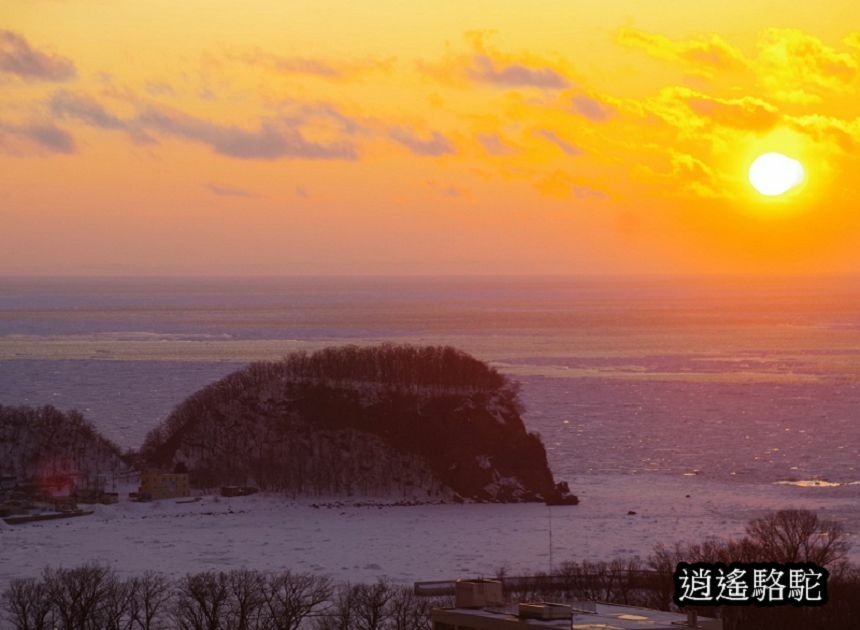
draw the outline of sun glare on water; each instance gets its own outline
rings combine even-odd
[[[805,173],[802,164],[798,161],[780,153],[771,152],[759,156],[751,165],[749,171],[749,181],[758,192],[766,196],[777,196],[785,193],[799,185],[804,181]]]

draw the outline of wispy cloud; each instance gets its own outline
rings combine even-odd
[[[626,26],[618,32],[617,41],[624,46],[638,48],[656,58],[681,62],[690,73],[711,77],[716,71],[739,71],[747,67],[748,63],[741,52],[718,35],[710,34],[686,40],[673,40],[663,35],[651,33]]]
[[[226,197],[235,197],[250,198],[257,197],[258,194],[243,188],[224,185],[211,182],[203,185],[203,187],[214,195]]]
[[[173,110],[154,106],[144,108],[137,118],[147,128],[160,133],[205,144],[218,154],[241,159],[255,159],[272,160],[282,158],[325,159],[339,159],[352,160],[357,159],[357,151],[353,144],[345,141],[337,141],[327,144],[318,143],[306,139],[299,130],[272,120],[261,122],[257,129],[247,129],[237,126],[217,124]]]
[[[127,129],[128,123],[117,116],[109,112],[96,100],[86,96],[65,90],[58,90],[50,99],[49,106],[52,113],[57,117],[63,119],[77,119],[90,125],[106,129]]]
[[[45,153],[71,154],[76,152],[76,145],[73,137],[66,131],[50,123],[41,123],[19,124],[0,120],[0,149],[11,155],[24,155],[31,154],[34,150],[38,153]]]
[[[169,82],[152,80],[154,81],[148,81],[145,86],[146,92],[150,95],[156,97],[168,97],[176,95],[176,89]]]
[[[376,72],[389,72],[394,65],[394,58],[374,58],[341,60],[302,56],[286,56],[274,54],[261,50],[229,54],[230,59],[254,66],[265,68],[281,74],[304,75],[332,80],[343,80],[350,79],[362,74]]]
[[[512,54],[499,50],[488,41],[495,34],[490,31],[471,31],[464,34],[469,46],[468,52],[450,53],[441,59],[436,61],[420,60],[416,64],[420,72],[439,81],[461,87],[472,86],[477,83],[500,89],[531,88],[544,91],[559,90],[570,87],[571,83],[563,71],[564,63],[555,63],[529,53]]]
[[[463,198],[467,194],[460,188],[453,185],[440,183],[434,180],[428,180],[427,182],[428,186],[440,196],[451,199]]]
[[[54,54],[37,50],[21,35],[9,30],[0,30],[0,70],[13,74],[28,80],[57,81],[66,81],[72,79],[76,76],[76,69],[74,64],[70,59]]]
[[[853,84],[860,71],[857,61],[850,53],[838,51],[824,43],[818,38],[797,29],[783,29],[771,28],[766,31],[758,44],[759,55],[756,61],[756,69],[761,82],[775,98],[782,100],[798,100],[798,92],[819,91],[843,91]],[[782,99],[783,94],[789,98]]]
[[[574,156],[582,154],[582,149],[579,148],[560,137],[557,133],[551,130],[541,129],[535,132],[537,136],[547,140],[556,146],[569,156]]]
[[[341,133],[352,134],[359,130],[358,124],[332,107],[323,104],[300,107],[296,115],[273,117],[262,121],[256,129],[216,123],[156,104],[137,104],[138,111],[125,119],[114,113],[89,96],[62,90],[55,93],[47,102],[50,110],[57,119],[74,119],[100,129],[127,131],[135,142],[154,142],[153,135],[164,135],[204,144],[219,154],[241,159],[257,159],[270,160],[284,158],[357,160],[357,149],[349,140],[339,139],[328,142],[310,140],[303,134],[303,125],[322,119],[334,122]]]
[[[570,85],[569,81],[556,71],[550,68],[535,68],[519,63],[507,63],[496,61],[486,54],[477,54],[472,59],[472,65],[467,71],[468,75],[472,80],[501,87],[532,87],[546,89],[563,89]]]
[[[509,155],[516,153],[516,149],[502,139],[500,135],[493,133],[487,133],[478,135],[478,140],[486,152],[494,156]]]
[[[431,136],[426,139],[419,136],[410,130],[400,127],[391,130],[389,134],[392,139],[411,150],[414,154],[425,156],[437,156],[455,154],[455,148],[451,141],[439,132],[432,132]]]
[[[847,154],[854,154],[860,147],[860,119],[846,120],[835,117],[818,114],[811,114],[797,117],[787,117],[787,121],[795,129],[807,135],[817,142],[831,143]]]
[[[685,99],[690,108],[698,115],[706,117],[719,124],[732,128],[756,131],[764,131],[772,128],[781,120],[781,116],[777,108],[763,100],[749,96],[731,99],[724,99],[691,93]]]
[[[584,178],[572,176],[566,172],[560,170],[556,170],[538,178],[534,183],[535,187],[542,196],[566,199],[572,196],[580,200],[593,199],[602,199],[607,197],[606,193],[595,186]]]
[[[615,112],[612,107],[590,96],[583,94],[573,97],[573,109],[579,114],[595,122],[604,122],[613,116]]]

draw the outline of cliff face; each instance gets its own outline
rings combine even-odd
[[[516,386],[484,363],[451,348],[395,346],[367,348],[350,347],[326,350],[312,355],[295,354],[278,363],[256,363],[196,393],[178,407],[165,422],[148,436],[141,454],[149,461],[166,467],[182,461],[192,473],[192,483],[206,487],[231,483],[254,483],[263,488],[299,494],[345,494],[451,498],[456,496],[478,500],[574,502],[565,484],[555,484],[539,437],[524,430]]]

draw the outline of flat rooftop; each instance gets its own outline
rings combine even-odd
[[[579,605],[573,605],[573,614],[572,627],[570,619],[544,620],[518,617],[516,604],[478,608],[452,608],[436,609],[435,613],[448,613],[493,620],[502,623],[506,621],[537,628],[561,628],[577,630],[643,630],[647,628],[651,630],[677,630],[688,626],[686,614],[622,605],[597,602],[587,602]],[[708,622],[714,623],[716,620],[700,617],[698,627],[713,627]],[[440,615],[439,621],[446,622]]]

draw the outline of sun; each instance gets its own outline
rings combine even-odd
[[[748,175],[750,183],[761,194],[767,196],[777,196],[785,193],[804,182],[805,174],[802,164],[798,161],[780,153],[770,152],[757,157],[750,167]]]

